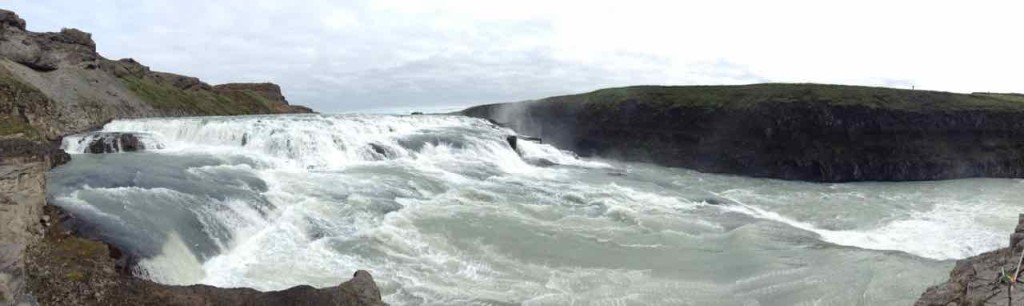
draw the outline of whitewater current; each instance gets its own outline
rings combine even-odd
[[[276,290],[304,284],[320,287],[338,285],[359,269],[372,271],[386,302],[396,305],[813,305],[909,305],[926,287],[944,281],[955,260],[1004,246],[1024,196],[1021,179],[979,179],[927,182],[820,184],[711,174],[647,164],[584,158],[542,143],[520,140],[514,151],[505,138],[516,133],[483,120],[457,116],[319,115],[114,120],[100,132],[135,132],[148,150],[134,153],[83,154],[95,133],[65,137],[63,147],[73,155],[72,162],[51,171],[49,199],[84,221],[83,233],[113,243],[141,258],[135,274],[166,284],[196,284]]]

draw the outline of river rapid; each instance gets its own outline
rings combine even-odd
[[[356,269],[371,270],[387,303],[401,305],[910,305],[927,286],[944,281],[955,260],[1005,246],[1024,198],[1024,181],[1013,179],[974,179],[927,182],[820,184],[711,174],[647,164],[583,158],[545,144],[521,140],[514,151],[505,140],[515,132],[478,119],[457,116],[325,115],[264,116],[118,120],[105,125],[103,132],[135,132],[148,149],[142,153],[84,154],[91,134],[65,137],[63,148],[74,155],[71,162],[51,171],[49,200],[84,221],[81,232],[112,243],[140,257],[136,275],[166,284],[195,284],[277,290],[297,285],[333,286],[349,278]]]

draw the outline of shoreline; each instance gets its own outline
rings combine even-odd
[[[362,270],[356,271],[351,279],[332,287],[318,288],[303,285],[277,291],[262,291],[246,288],[223,288],[205,285],[192,285],[184,286],[166,285],[139,278],[131,274],[131,264],[128,255],[106,242],[82,238],[64,226],[75,217],[56,206],[47,204],[44,217],[45,238],[27,249],[26,271],[28,276],[27,289],[40,305],[102,305],[116,302],[131,305],[280,305],[298,301],[315,305],[382,305],[380,293],[370,273]]]
[[[1014,273],[1018,267],[1019,259],[1024,248],[1024,214],[1020,214],[1018,224],[1013,232],[1009,236],[1009,246],[956,261],[956,265],[949,274],[948,281],[929,287],[913,305],[919,306],[978,305],[1008,305],[1008,292],[1012,292],[1012,299],[1016,301],[1024,300],[1024,291],[1020,291],[1019,284],[1011,291],[1006,281],[1002,280],[1003,273]]]

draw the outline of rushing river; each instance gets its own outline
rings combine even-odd
[[[137,275],[168,284],[202,284],[275,290],[297,285],[332,286],[348,279],[357,268],[372,271],[387,302],[397,305],[507,305],[908,305],[928,286],[945,280],[954,260],[1004,246],[1024,203],[1024,180],[980,179],[931,182],[820,184],[708,174],[647,164],[576,158],[572,153],[520,139],[518,153],[505,140],[515,132],[475,119],[453,116],[291,115],[127,120],[110,122],[103,131],[137,132],[149,150],[140,153],[82,154],[88,135],[67,137],[63,147],[74,155],[71,162],[51,172],[50,200],[92,225],[82,230],[142,256]]]

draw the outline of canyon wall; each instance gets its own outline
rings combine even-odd
[[[849,86],[805,84],[761,84],[742,86],[647,86],[607,89],[584,94],[556,97],[527,102],[483,105],[464,110],[461,114],[488,119],[581,155],[657,163],[666,166],[688,168],[704,172],[822,182],[939,180],[972,177],[1024,178],[1024,96],[1008,94],[961,94]]]

